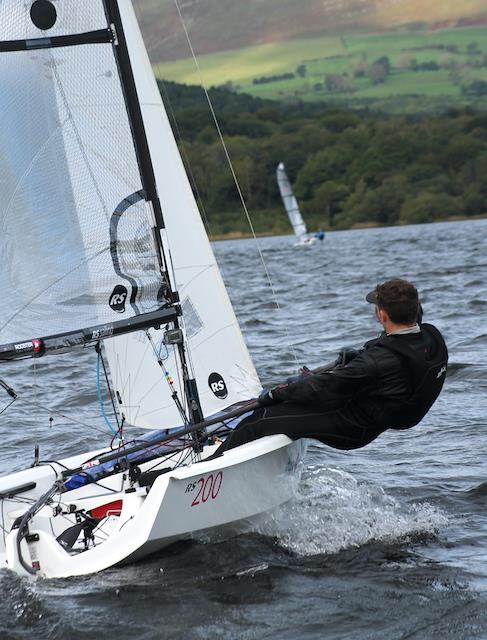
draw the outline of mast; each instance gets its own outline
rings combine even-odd
[[[37,357],[88,344],[93,334],[103,340],[120,408],[129,424],[148,430],[173,426],[183,417],[173,397],[176,392],[192,421],[257,395],[262,388],[205,229],[162,101],[131,0],[38,0],[31,2],[0,0],[0,74],[2,78],[0,144],[0,255],[0,287],[4,300],[0,312],[0,351],[4,356]],[[134,318],[149,326],[148,340],[133,323]]]
[[[162,208],[158,194],[155,176],[133,71],[122,19],[119,8],[119,0],[103,0],[108,21],[114,31],[113,47],[122,86],[136,154],[145,197],[153,215],[152,228],[154,243],[156,249],[161,273],[164,283],[164,290],[163,294],[169,304],[179,304],[179,293],[172,289],[167,267],[168,263],[161,237],[161,232],[165,227]],[[167,343],[175,345],[178,351],[184,384],[184,389],[189,411],[189,418],[191,423],[201,422],[204,418],[200,403],[196,381],[190,376],[183,334],[177,316],[174,320],[174,331],[166,333]]]
[[[120,0],[117,5],[130,58],[130,63],[154,173],[157,197],[164,215],[163,227],[158,230],[167,258],[172,287],[177,292],[182,312],[178,322],[184,333],[185,351],[192,378],[196,379],[199,401],[205,416],[211,415],[230,405],[256,396],[262,387],[246,345],[201,217],[160,93],[131,0]],[[134,333],[104,343],[115,389],[120,395],[119,403],[129,424],[146,429],[154,429],[173,426],[180,418],[179,410],[173,400],[174,389],[183,401],[191,390],[183,377],[179,353],[175,343],[179,339],[177,331],[151,331],[149,345]],[[136,169],[139,174],[130,127],[126,122]],[[130,227],[130,213],[121,217],[121,224]],[[121,263],[122,273],[130,273],[130,264]],[[114,60],[117,84],[121,93],[119,73]],[[122,257],[131,258],[120,246]],[[127,107],[122,94],[124,112],[127,117]],[[151,240],[152,232],[149,224],[146,229]],[[157,270],[157,260],[154,255],[153,262]],[[150,207],[143,201],[145,211]]]

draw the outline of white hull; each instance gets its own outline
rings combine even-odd
[[[22,539],[21,549],[24,562],[35,567],[39,576],[49,578],[85,575],[139,559],[182,539],[207,539],[216,535],[220,537],[244,532],[250,528],[252,520],[292,498],[299,482],[300,465],[305,449],[304,441],[292,442],[283,434],[264,438],[231,450],[219,457],[179,467],[159,475],[149,490],[135,482],[131,487],[121,473],[106,478],[98,484],[92,484],[61,494],[63,513],[53,514],[53,505],[58,504],[57,496],[51,505],[43,507],[29,523],[29,543]],[[55,538],[76,523],[76,514],[68,511],[83,513],[99,506],[122,500],[121,513],[104,517],[95,531],[95,542],[86,551],[80,538],[68,551]],[[16,519],[23,515],[30,505],[18,502],[13,498],[3,497],[3,526],[9,533],[1,540],[0,557],[4,566],[22,574],[28,575],[20,562],[17,551],[17,529],[11,529]],[[35,481],[36,487],[17,495],[21,498],[35,500],[49,489],[55,478],[51,467],[42,466],[6,476],[0,480],[0,494],[4,496],[9,491]],[[62,461],[68,467],[87,459],[86,455]],[[141,464],[142,471],[154,467],[155,460]],[[212,444],[203,455],[210,455],[217,447]]]
[[[315,242],[316,238],[313,236],[306,235],[299,237],[298,243],[297,241],[294,245],[295,246],[312,246]]]

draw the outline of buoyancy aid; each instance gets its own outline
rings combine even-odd
[[[448,350],[440,332],[432,324],[422,323],[421,328],[424,339],[414,345],[410,342],[401,340],[401,336],[385,336],[378,341],[381,346],[396,353],[403,358],[409,369],[411,380],[412,393],[399,407],[390,411],[392,429],[408,429],[419,423],[429,410],[441,392],[445,380],[448,362]]]

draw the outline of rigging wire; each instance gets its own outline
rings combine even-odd
[[[193,172],[190,160],[176,116],[175,112],[163,79],[161,77],[160,81],[166,98],[165,104],[169,107],[172,124],[176,132],[179,143],[178,148],[180,149],[183,160],[184,167],[189,174],[191,187],[195,191],[198,208],[202,212],[204,225],[208,235],[212,237],[211,227],[202,196],[201,196],[195,176]],[[189,369],[193,377],[195,369],[189,343],[186,339],[186,353]],[[169,254],[172,276],[175,283],[176,277],[171,254],[169,250]],[[182,314],[180,322],[186,333],[186,328],[184,316]],[[178,368],[179,383],[181,388],[181,374]],[[219,270],[224,272],[224,267],[218,263]]]
[[[172,398],[179,412],[181,418],[184,424],[188,424],[188,419],[185,412],[179,397],[172,378],[169,372],[165,367],[163,359],[157,349],[149,330],[146,331],[146,336],[153,350],[154,355],[156,358],[157,362],[163,373],[170,390]]]
[[[92,430],[102,434],[106,436],[106,430],[100,428],[93,425],[66,415],[56,410],[51,408],[19,397],[20,405],[26,405],[48,414],[50,416],[54,415],[76,425],[84,427]]]
[[[100,413],[108,427],[113,436],[115,437],[119,431],[119,429],[115,429],[109,419],[106,413],[102,396],[101,387],[101,377],[100,373],[101,369],[100,365],[101,363],[101,349],[96,353],[98,353],[96,369],[96,379],[97,397],[100,409]]]
[[[9,407],[15,402],[16,398],[14,398],[0,411],[0,415],[1,415],[8,410]]]
[[[273,301],[279,313],[282,313],[282,309],[260,245],[256,235],[254,227],[235,170],[216,115],[208,90],[204,81],[202,72],[187,29],[178,0],[174,0],[177,12],[196,68],[200,79],[200,83],[203,89],[214,123],[230,170],[238,193],[239,198],[247,219],[252,235],[253,239],[256,244],[262,265],[271,290]],[[287,340],[297,367],[299,367],[299,363],[295,347],[290,338],[287,323],[284,323]]]

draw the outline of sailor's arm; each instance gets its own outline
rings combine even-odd
[[[377,377],[375,360],[363,352],[353,359],[347,365],[307,376],[295,382],[285,385],[281,385],[271,390],[272,398],[277,402],[294,402],[303,404],[332,405],[351,397],[365,386],[372,384]]]

